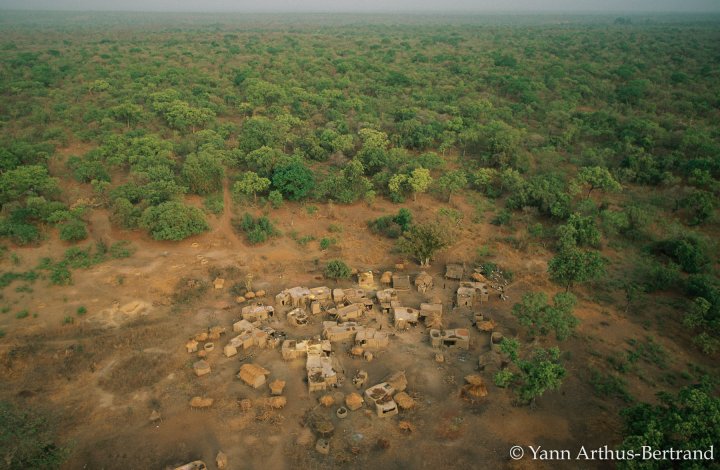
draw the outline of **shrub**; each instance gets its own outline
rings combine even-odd
[[[336,239],[332,238],[322,238],[320,241],[320,249],[324,251],[330,248],[331,246],[336,244]]]
[[[201,210],[195,207],[185,205],[176,201],[169,201],[156,206],[151,206],[144,211],[139,225],[148,230],[153,238],[157,240],[169,240],[178,241],[203,232],[210,229]]]
[[[23,309],[16,313],[16,319],[21,319],[25,318],[29,316],[29,313],[27,309]]]
[[[494,377],[494,381],[495,385],[499,387],[504,388],[510,385],[514,379],[514,375],[509,369],[504,369],[497,372]]]
[[[409,229],[412,223],[412,214],[407,208],[401,208],[395,216],[382,216],[368,223],[371,232],[391,238],[399,238],[403,233]]]
[[[8,470],[35,469],[46,469],[50,470],[60,468],[69,450],[58,445],[54,433],[54,427],[48,419],[35,411],[24,410],[16,405],[5,402],[0,402],[0,453],[3,457],[3,463]]]
[[[656,251],[667,256],[680,265],[684,272],[693,274],[701,272],[706,269],[710,261],[710,257],[705,243],[695,236],[689,235],[659,242],[655,244]]]
[[[79,306],[76,311],[77,315],[82,316],[86,314],[87,312],[87,310],[85,306]]]
[[[86,239],[88,235],[86,227],[84,223],[81,220],[75,219],[60,225],[60,238],[64,241],[68,241],[73,242],[82,240]]]
[[[324,272],[326,278],[335,280],[336,281],[340,279],[346,279],[350,277],[351,273],[350,269],[343,261],[339,260],[332,260],[327,263]]]
[[[279,235],[279,233],[272,223],[267,217],[263,216],[254,219],[250,214],[245,213],[240,221],[233,220],[233,226],[238,230],[244,232],[248,242],[253,245],[263,243],[272,237]]]

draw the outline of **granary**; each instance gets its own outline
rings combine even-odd
[[[364,289],[359,289],[352,288],[343,290],[345,296],[343,302],[344,304],[358,303],[363,304],[364,308],[368,310],[372,309],[373,304],[372,300],[368,298],[367,293]]]
[[[415,285],[419,292],[424,293],[433,288],[433,280],[432,276],[427,273],[423,271],[415,278]]]
[[[362,272],[358,273],[358,285],[363,289],[373,289],[375,285],[374,284],[374,279],[372,271]]]
[[[332,357],[328,356],[323,353],[310,353],[307,357],[306,364],[309,392],[319,391],[323,391],[337,384],[337,377],[336,366]]]
[[[470,308],[473,306],[475,297],[475,289],[468,287],[462,287],[462,286],[458,288],[456,298],[456,305],[459,307],[465,307]]]
[[[438,348],[442,346],[449,347],[458,347],[462,349],[468,350],[470,343],[469,333],[467,329],[463,328],[456,329],[445,330],[431,329],[430,332],[430,337],[432,346]]]
[[[334,316],[337,321],[341,322],[345,322],[358,319],[358,318],[362,317],[365,311],[365,305],[361,303],[352,303],[352,304],[334,309],[329,310],[329,313]]]
[[[355,338],[355,344],[363,348],[370,349],[381,349],[386,348],[389,344],[389,336],[386,332],[380,331],[374,328],[366,328],[357,332]]]
[[[382,275],[380,280],[382,285],[387,287],[391,285],[392,281],[392,272],[390,271],[385,271]]]
[[[399,274],[393,274],[392,278],[393,284],[393,288],[397,290],[409,290],[411,286],[409,276],[410,275],[397,273]]]
[[[475,293],[474,297],[476,301],[483,302],[488,302],[488,288],[487,283],[472,281],[466,281],[460,283],[461,288],[462,287],[475,289]]]
[[[293,287],[282,291],[276,295],[276,304],[283,306],[304,307],[306,299],[311,295],[310,290],[305,287]]]
[[[406,307],[393,307],[394,327],[397,329],[405,329],[409,327],[417,324],[418,320],[419,312],[418,310]]]
[[[354,322],[347,322],[340,324],[336,322],[326,321],[323,324],[323,328],[322,337],[332,342],[340,342],[354,339],[356,333],[365,329],[365,327],[361,326]]]
[[[433,328],[437,329],[442,327],[442,314],[443,308],[442,303],[438,302],[436,303],[421,303],[420,307],[420,311],[418,315],[419,320],[423,321],[426,328]]]
[[[336,288],[332,290],[332,300],[337,304],[344,302],[346,298],[345,290],[341,288]]]
[[[461,280],[464,274],[464,267],[460,264],[447,264],[446,269],[445,278],[455,280]]]
[[[379,304],[383,313],[390,313],[392,306],[392,302],[398,302],[398,297],[396,289],[384,289],[376,292],[376,297]]]
[[[267,369],[255,364],[250,363],[248,364],[243,364],[237,376],[239,378],[248,385],[254,388],[258,388],[265,384],[267,376],[271,373]]]
[[[300,326],[307,325],[309,318],[307,313],[304,309],[300,308],[295,308],[287,314],[287,320],[291,325],[296,326]]]
[[[241,315],[243,319],[252,322],[263,321],[273,316],[274,312],[274,308],[271,306],[267,306],[260,302],[243,307],[241,311]]]
[[[385,382],[372,386],[365,391],[365,401],[370,405],[375,405],[377,417],[386,417],[393,416],[398,414],[398,408],[396,403],[393,399],[393,395],[395,391],[391,385]]]
[[[264,347],[268,346],[269,332],[258,328],[247,320],[243,319],[233,324],[233,331],[240,334],[230,340],[229,344],[237,350],[242,349],[247,349],[253,346]],[[274,330],[270,329],[268,330],[272,332]]]
[[[285,340],[282,345],[281,352],[284,360],[291,360],[310,354],[321,353],[331,353],[331,345],[329,340],[311,339],[306,340]]]

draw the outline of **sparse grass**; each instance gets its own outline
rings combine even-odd
[[[306,213],[309,215],[313,215],[317,213],[318,211],[318,207],[314,205],[309,205],[305,207]]]
[[[343,228],[341,225],[335,224],[330,224],[328,228],[328,231],[332,233],[341,233],[343,232]]]
[[[610,374],[605,375],[599,371],[593,369],[591,372],[591,376],[589,381],[596,395],[600,397],[611,398],[619,398],[628,403],[634,400],[627,390],[627,383],[620,377]]]
[[[109,252],[112,258],[117,259],[126,258],[131,256],[135,251],[135,249],[131,242],[123,240],[115,243],[110,247]]]
[[[644,341],[640,341],[633,339],[626,340],[627,342],[633,349],[627,351],[627,358],[630,363],[634,363],[641,359],[647,363],[655,365],[661,369],[665,369],[668,367],[667,362],[667,353],[662,346],[653,340],[653,338],[648,336]]]
[[[203,203],[206,210],[211,213],[217,215],[221,215],[224,211],[224,202],[222,194],[213,194],[206,197],[205,198]]]
[[[33,288],[29,285],[25,284],[25,285],[18,286],[15,290],[16,292],[21,293],[25,292],[26,293],[31,293],[33,292]]]
[[[74,318],[71,316],[65,316],[62,322],[63,325],[71,324],[74,323]]]
[[[319,243],[320,249],[324,251],[328,249],[332,246],[336,244],[337,242],[335,238],[322,238]]]
[[[21,319],[25,318],[29,316],[29,312],[27,309],[23,309],[16,313],[16,319]]]

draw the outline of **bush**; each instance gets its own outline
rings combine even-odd
[[[351,274],[351,270],[343,261],[339,260],[332,260],[327,263],[324,272],[324,276],[329,279],[332,279],[336,281],[340,279],[348,279]]]
[[[203,232],[210,229],[201,210],[195,207],[185,205],[176,201],[169,201],[156,206],[149,207],[143,213],[140,223],[140,225],[148,230],[153,238],[157,240],[169,240],[178,241]]]
[[[699,238],[691,235],[680,237],[659,242],[655,244],[655,250],[667,256],[680,265],[684,271],[692,274],[701,272],[705,270],[709,264],[711,258],[705,245]]]
[[[324,251],[330,248],[331,246],[336,244],[336,239],[332,238],[322,238],[320,241],[320,249]]]
[[[370,231],[376,234],[385,236],[389,238],[399,238],[403,233],[409,229],[412,223],[412,214],[407,208],[401,208],[395,216],[383,216],[368,223]]]
[[[59,468],[67,456],[68,449],[57,445],[53,427],[47,418],[34,411],[29,411],[21,409],[16,405],[5,402],[0,402],[0,453],[3,457],[4,468],[11,470],[38,469],[40,468],[49,470]]]
[[[81,220],[75,219],[60,225],[60,238],[64,241],[74,242],[83,240],[87,238],[88,234],[85,224]]]
[[[281,207],[283,203],[283,197],[281,192],[276,190],[272,190],[268,195],[268,200],[273,208],[277,209]]]
[[[240,221],[234,220],[232,222],[235,229],[245,233],[248,242],[254,245],[264,243],[270,238],[279,235],[279,232],[268,218],[263,216],[256,219],[246,212]]]
[[[27,318],[29,315],[29,313],[27,309],[23,309],[16,313],[16,319],[20,319]]]
[[[514,374],[506,368],[497,372],[494,377],[494,381],[495,385],[499,387],[504,388],[510,385],[514,379]]]

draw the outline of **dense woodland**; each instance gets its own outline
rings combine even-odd
[[[430,193],[438,205],[464,198],[483,210],[494,209],[492,224],[524,234],[523,243],[542,243],[555,253],[548,266],[550,278],[568,292],[556,295],[551,306],[544,295],[527,296],[514,308],[521,323],[543,335],[553,331],[559,341],[572,330],[573,286],[589,282],[620,294],[629,308],[656,295],[672,295],[681,326],[693,334],[685,346],[716,357],[720,349],[720,281],[717,275],[717,244],[720,180],[720,19],[713,17],[479,17],[435,19],[419,17],[308,17],[292,21],[282,17],[164,17],[160,15],[13,14],[0,20],[0,205],[0,234],[6,247],[41,244],[50,236],[72,243],[88,239],[87,219],[90,211],[107,209],[116,227],[145,231],[156,240],[180,240],[209,229],[208,216],[235,209],[237,229],[255,244],[279,235],[272,226],[273,211],[286,204],[331,201],[339,205],[372,204],[380,197],[401,205],[421,193]],[[716,382],[710,381],[655,405],[639,405],[628,410],[627,446],[656,439],[655,445],[678,444],[679,417],[668,410],[688,407],[708,425],[695,444],[720,433],[720,406],[713,392]],[[375,221],[371,229],[393,236],[422,263],[433,256],[416,247],[437,233],[400,215]],[[76,184],[90,189],[93,198],[72,201],[66,190]],[[223,187],[230,188],[236,208],[223,207]],[[617,265],[604,253],[609,247],[627,262]],[[73,183],[56,176],[73,175]]]

